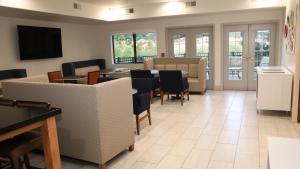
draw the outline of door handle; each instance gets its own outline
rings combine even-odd
[[[254,61],[254,58],[252,57],[243,57],[242,59],[250,60]]]

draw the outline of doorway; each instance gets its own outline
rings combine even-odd
[[[189,27],[187,28],[176,28],[168,29],[167,32],[168,52],[170,57],[177,57],[181,58],[186,57],[194,57],[204,59],[206,62],[206,84],[208,89],[213,89],[213,67],[214,63],[213,50],[213,27]]]
[[[251,24],[249,25],[244,25],[224,26],[224,52],[223,56],[224,64],[224,76],[223,74],[224,88],[226,90],[256,90],[257,76],[257,67],[264,66],[275,66],[275,58],[276,24]]]

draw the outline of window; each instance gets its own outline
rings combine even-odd
[[[112,36],[113,46],[113,52],[114,62],[115,64],[130,63],[142,63],[145,61],[144,60],[152,58],[157,57],[157,50],[156,33],[150,32],[146,32],[148,33],[127,33],[115,34]]]
[[[201,33],[196,35],[196,57],[200,58],[205,60],[206,66],[206,79],[208,80],[210,79],[211,69],[210,71],[209,52],[209,33]]]
[[[174,57],[185,57],[186,55],[186,39],[185,35],[177,34],[179,35],[174,35],[173,37],[173,41],[174,45],[173,43],[174,47],[173,45],[174,50],[173,48],[174,52]]]

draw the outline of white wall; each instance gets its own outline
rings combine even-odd
[[[248,10],[237,12],[232,12],[213,14],[200,15],[196,15],[177,17],[164,18],[158,19],[140,20],[106,24],[100,27],[102,36],[101,50],[101,56],[106,56],[106,59],[108,67],[131,67],[142,68],[142,64],[122,65],[112,65],[111,38],[111,34],[118,32],[130,32],[157,31],[157,38],[158,54],[162,53],[166,53],[166,29],[169,27],[196,26],[207,25],[214,25],[214,36],[215,72],[215,89],[222,89],[222,80],[223,64],[222,57],[223,53],[222,49],[223,45],[222,40],[222,28],[224,24],[252,23],[256,23],[258,22],[263,23],[271,21],[274,22],[278,22],[278,36],[279,38],[276,52],[280,58],[282,52],[281,51],[282,27],[284,20],[285,11],[284,8],[279,8],[277,9],[253,10]]]
[[[61,68],[61,64],[65,62],[80,60],[84,60],[94,58],[100,58],[98,47],[102,45],[99,44],[101,37],[98,36],[99,32],[96,28],[96,26],[81,25],[65,23],[49,22],[33,20],[12,18],[8,17],[0,17],[0,70],[16,68],[26,68],[29,75],[34,75],[49,72],[47,71],[60,70]],[[62,32],[62,36],[63,58],[58,58],[37,60],[21,61],[19,58],[19,53],[17,31],[16,25],[46,26],[47,27],[57,27],[61,28]]]
[[[295,72],[296,68],[296,54],[290,54],[285,51],[285,47],[283,47],[283,54],[282,61],[283,65],[288,67],[291,71]],[[291,10],[293,9],[291,8],[295,9],[296,4],[299,4],[299,0],[288,0],[287,3],[286,11],[286,15],[284,16],[288,16],[289,15]],[[286,39],[284,39],[283,38],[284,44]],[[299,32],[295,33],[298,34],[298,33]],[[299,12],[299,9],[298,10]]]
[[[293,122],[297,122],[298,115],[299,95],[299,89],[300,83],[299,85],[300,77],[300,40],[299,42],[300,36],[300,9],[298,8],[297,20],[296,29],[296,45],[295,43],[296,49],[295,54],[288,54],[285,50],[285,48],[283,44],[283,50],[282,65],[288,67],[294,74],[293,87],[293,91],[292,118]],[[286,16],[290,15],[290,10],[295,8],[298,3],[299,6],[299,0],[289,0],[287,1],[287,5]],[[284,38],[284,44],[285,42],[286,41]]]

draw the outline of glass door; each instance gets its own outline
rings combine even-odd
[[[196,53],[196,57],[205,60],[206,64],[206,80],[207,84],[206,84],[208,89],[213,89],[213,69],[214,61],[212,55],[213,55],[212,50],[213,52],[213,40],[212,36],[213,37],[212,33],[213,33],[211,29],[205,29],[201,31],[197,30],[194,35],[195,45],[196,45],[194,50]]]
[[[174,57],[186,57],[186,36],[183,34],[176,34],[174,35],[173,36],[173,53]]]
[[[257,78],[257,67],[266,66],[275,66],[275,46],[276,34],[275,36],[276,29],[275,24],[254,24],[250,25],[224,26],[224,90],[256,90]]]
[[[248,26],[246,25],[242,25],[238,26],[228,26],[224,27],[224,89],[229,90],[247,90],[247,72],[248,44]]]
[[[213,59],[213,28],[211,27],[192,27],[190,28],[184,28],[168,29],[168,49],[169,57],[194,57],[204,59],[206,62],[206,73],[207,85],[207,89],[213,89],[213,64],[214,66]]]
[[[249,60],[249,67],[248,86],[248,90],[256,90],[257,78],[257,67],[270,66],[276,65],[275,64],[275,56],[274,58],[275,52],[275,25],[273,24],[259,24],[255,25],[250,25],[249,29],[250,39],[249,48],[249,52],[251,57]]]

